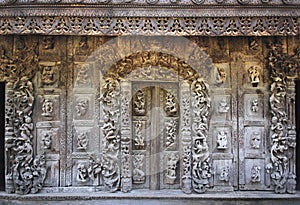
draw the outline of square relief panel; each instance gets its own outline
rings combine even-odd
[[[246,62],[245,65],[245,75],[246,77],[245,82],[246,82],[245,86],[249,87],[253,87],[254,88],[263,86],[263,71],[262,67],[261,67],[259,62]]]
[[[87,159],[74,159],[73,161],[72,178],[73,183],[71,183],[75,186],[83,186],[92,185],[93,183],[92,179],[90,178],[88,170],[89,168],[89,160]]]
[[[92,138],[93,134],[93,130],[92,128],[80,127],[75,127],[73,133],[73,152],[91,152],[99,150],[98,148],[99,146],[99,139],[95,138]]]
[[[233,173],[232,160],[214,160],[213,163],[213,167],[215,172],[214,179],[214,185],[217,186],[228,186],[232,185],[233,175],[232,175]]]
[[[212,130],[212,148],[214,153],[231,153],[232,139],[232,137],[231,128],[227,127],[213,127]]]
[[[213,112],[212,116],[213,120],[218,121],[229,121],[231,120],[232,104],[231,99],[231,95],[217,95],[213,97]]]
[[[93,119],[94,111],[94,102],[93,95],[82,94],[78,94],[74,96],[73,109],[73,118],[76,120],[91,120]]]
[[[229,88],[231,87],[230,82],[230,75],[231,77],[230,71],[230,67],[228,63],[215,63],[214,65],[215,69],[212,72],[211,80],[212,84],[213,85],[217,87],[224,88]]]
[[[60,144],[59,139],[60,141],[60,135],[59,128],[41,128],[43,129],[37,128],[37,139],[38,153],[44,153],[42,152],[49,153],[55,153],[59,152],[59,148]]]
[[[38,83],[39,87],[44,88],[48,88],[46,87],[52,88],[56,88],[58,87],[60,82],[60,78],[61,62],[40,62],[39,65],[38,79]]]
[[[94,78],[93,71],[93,65],[94,64],[90,63],[75,62],[74,82],[74,87],[77,88],[91,88],[93,85],[93,76]]]
[[[37,109],[39,113],[38,117],[39,119],[39,121],[56,121],[60,120],[60,99],[59,95],[39,95],[37,98]]]
[[[264,128],[262,127],[245,127],[245,135],[244,139],[245,151],[245,157],[262,157],[263,153],[264,155],[265,145],[265,141]]]
[[[245,94],[244,97],[244,106],[245,120],[250,120],[248,121],[254,120],[252,121],[259,120],[263,120],[264,116],[263,95],[261,94]]]
[[[264,159],[245,159],[245,171],[246,187],[254,189],[259,189],[264,185],[265,181],[265,170]]]

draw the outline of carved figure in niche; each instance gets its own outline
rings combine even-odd
[[[40,115],[47,117],[52,116],[54,109],[54,104],[52,99],[46,99],[48,98],[44,99],[44,101],[42,107],[42,114]]]
[[[77,180],[80,182],[87,182],[89,179],[88,171],[84,164],[78,164],[77,169]]]
[[[261,181],[261,167],[256,165],[254,165],[251,170],[251,182],[256,183]]]
[[[168,92],[167,91],[166,98],[165,107],[165,111],[168,116],[173,116],[177,114],[178,106],[176,102],[175,96],[172,93]]]
[[[256,38],[250,38],[249,41],[249,50],[253,50],[254,51],[258,50],[258,43]]]
[[[98,174],[99,175],[100,175],[102,171],[103,168],[102,165],[101,161],[98,157],[96,160],[91,157],[89,161],[88,171],[90,179],[94,181]]]
[[[31,117],[27,116],[24,117],[24,122],[21,126],[20,128],[21,134],[20,132],[21,137],[25,140],[31,140],[33,138],[32,133],[31,135],[33,129],[33,125]]]
[[[226,78],[227,76],[224,68],[217,67],[217,71],[218,71],[216,79],[216,83],[219,85],[223,84],[226,80]]]
[[[116,137],[115,133],[116,129],[115,124],[115,122],[111,119],[107,117],[105,117],[104,120],[104,124],[102,128],[102,130],[106,140],[116,140],[117,135]]]
[[[90,83],[90,80],[88,72],[89,70],[89,65],[87,64],[85,64],[81,66],[78,72],[76,79],[76,84],[79,85],[85,85]]]
[[[223,98],[223,99],[219,101],[218,110],[219,113],[227,113],[228,112],[230,108],[226,99],[227,98]]]
[[[135,131],[134,146],[135,144],[136,148],[141,149],[143,149],[145,145],[144,142],[144,137],[142,132],[143,126],[142,122],[140,121],[139,121],[135,123]]]
[[[42,39],[42,41],[43,49],[47,50],[49,49],[53,49],[54,47],[54,37],[52,36],[44,36]]]
[[[53,133],[50,131],[46,131],[48,132],[43,133],[41,141],[42,147],[45,149],[51,149],[52,145],[52,141]]]
[[[41,84],[43,85],[50,86],[48,85],[52,85],[58,80],[55,77],[56,73],[55,75],[56,70],[55,72],[55,67],[51,66],[42,66],[41,79]]]
[[[135,96],[134,102],[133,105],[134,108],[133,108],[136,115],[144,115],[146,114],[145,99],[145,95],[143,91],[142,90],[138,90]]]
[[[259,108],[259,106],[258,99],[255,99],[251,101],[251,111],[254,112],[258,112]]]
[[[219,131],[217,135],[217,149],[227,149],[228,147],[228,140],[227,133],[224,131]]]
[[[88,145],[88,136],[87,132],[81,132],[83,133],[79,133],[77,137],[77,149],[80,150],[86,150]]]
[[[88,40],[87,36],[81,36],[80,38],[79,45],[79,49],[81,49],[85,50],[89,48],[88,45]]]
[[[140,153],[138,153],[133,155],[133,182],[137,184],[140,184],[145,183],[145,172],[143,170],[144,159],[144,155]]]
[[[226,166],[222,168],[221,171],[220,175],[219,176],[219,180],[221,181],[228,182],[229,180],[229,168],[230,167]]]
[[[78,117],[84,116],[87,112],[89,106],[89,102],[88,99],[80,99],[77,101],[77,105],[75,107],[76,113]]]
[[[177,166],[179,159],[179,157],[177,153],[169,153],[166,160],[166,164],[165,183],[168,184],[174,184],[177,176],[176,172]]]
[[[251,137],[250,140],[250,144],[253,149],[258,149],[260,148],[261,140],[261,136],[259,132],[254,132]]]
[[[166,122],[166,148],[170,148],[174,146],[176,141],[177,131],[177,122],[175,120],[171,120],[171,121]]]
[[[260,81],[260,74],[257,66],[251,66],[248,70],[249,76],[253,87],[257,87],[257,86]]]

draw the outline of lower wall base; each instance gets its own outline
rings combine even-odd
[[[44,193],[25,195],[24,196],[13,194],[8,194],[4,192],[0,192],[0,205],[8,205],[12,204],[17,205],[33,205],[44,204],[67,205],[65,204],[80,205],[86,204],[93,205],[159,205],[184,205],[182,204],[191,205],[283,205],[300,205],[300,191],[293,195],[287,194],[276,194],[272,192],[230,192],[216,193],[194,194],[187,195],[178,190],[174,191],[164,190],[157,191],[141,190],[125,193],[120,192],[116,193],[94,192],[76,192]]]

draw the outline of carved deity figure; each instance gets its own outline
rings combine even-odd
[[[251,137],[250,140],[250,144],[253,149],[258,149],[260,148],[261,140],[261,136],[259,132],[254,132]]]
[[[51,149],[52,145],[52,143],[53,133],[50,131],[46,131],[48,132],[43,133],[41,141],[42,147],[45,149]]]
[[[170,153],[166,158],[166,166],[165,179],[165,183],[168,184],[174,184],[177,176],[176,172],[177,166],[179,159],[179,158],[178,154],[174,153]]]
[[[31,140],[33,138],[32,133],[31,135],[33,129],[33,125],[31,117],[27,116],[25,116],[24,122],[21,126],[20,128],[21,132],[20,134],[23,139],[26,140]]]
[[[221,181],[228,182],[229,180],[229,167],[227,166],[223,167],[222,166],[221,172],[219,176],[219,180]]]
[[[227,133],[224,131],[219,131],[217,135],[217,149],[227,149],[228,147],[228,140]]]
[[[52,116],[54,109],[54,104],[52,99],[46,99],[48,98],[44,99],[42,106],[42,114],[40,115],[47,117]]]
[[[84,116],[87,112],[89,106],[89,102],[88,99],[80,99],[77,101],[77,105],[75,107],[76,113],[78,117]]]
[[[254,165],[251,169],[251,182],[256,183],[261,181],[261,168],[260,166]]]
[[[104,120],[104,124],[102,128],[102,130],[106,140],[114,140],[118,137],[115,134],[116,129],[115,124],[115,123],[112,119],[108,118],[105,118]]]
[[[143,170],[144,159],[144,155],[140,153],[138,153],[133,155],[133,182],[137,184],[140,184],[145,183],[145,172]]]
[[[258,112],[259,108],[259,106],[258,99],[255,99],[251,101],[251,111],[254,112]]]
[[[103,167],[102,166],[101,160],[99,158],[95,159],[91,157],[89,161],[88,171],[89,177],[90,179],[94,181],[98,174],[99,175],[100,175],[102,171]]]
[[[136,115],[145,115],[146,111],[145,102],[145,95],[143,91],[142,90],[138,90],[135,97],[133,104],[133,108]]]
[[[253,87],[257,87],[257,86],[260,81],[260,74],[259,70],[257,66],[251,66],[248,70],[249,75],[251,82],[253,86]]]
[[[224,68],[217,67],[217,71],[218,71],[217,75],[216,80],[217,85],[219,85],[223,84],[226,80],[226,78],[227,76]]]
[[[135,123],[135,131],[134,144],[137,148],[142,149],[143,149],[145,145],[144,142],[144,138],[142,130],[143,129],[143,125],[141,121],[139,121]]]
[[[55,76],[56,74],[55,67],[51,66],[42,66],[41,79],[41,84],[44,85],[49,86],[54,84],[57,80]]]
[[[229,111],[230,107],[229,108],[228,103],[226,99],[225,98],[221,100],[220,99],[218,106],[218,112],[221,113],[227,113]]]
[[[168,116],[173,116],[177,114],[178,106],[176,102],[175,96],[172,93],[168,92],[167,91],[166,98],[165,107],[165,111]]]
[[[88,72],[89,68],[89,66],[85,64],[83,65],[82,65],[78,71],[76,79],[76,84],[79,85],[85,85],[90,83],[90,80]]]
[[[88,171],[84,164],[80,164],[82,163],[78,164],[77,169],[77,180],[80,182],[87,182],[89,179]]]
[[[81,132],[83,133],[79,133],[77,137],[77,149],[80,150],[86,150],[88,145],[88,136],[87,132]]]

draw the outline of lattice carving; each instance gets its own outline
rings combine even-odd
[[[267,171],[270,173],[272,182],[275,187],[275,193],[295,193],[295,168],[291,167],[290,165],[295,163],[294,151],[296,146],[296,137],[294,119],[295,114],[292,109],[286,109],[286,107],[294,106],[295,97],[294,94],[294,80],[299,74],[299,49],[296,49],[294,55],[288,55],[283,52],[281,45],[277,44],[272,44],[270,47],[270,51],[268,57],[268,67],[271,71],[271,78],[273,82],[271,86],[270,106],[272,115],[270,132],[271,148],[271,163],[267,167]]]
[[[5,49],[2,50],[3,54],[0,60],[0,78],[4,79],[7,83],[6,108],[6,134],[5,138],[6,150],[6,156],[8,156],[10,160],[7,164],[6,187],[7,192],[21,194],[36,193],[41,189],[46,176],[45,159],[45,155],[43,154],[34,157],[33,135],[34,125],[32,119],[32,115],[34,103],[34,89],[32,79],[35,74],[38,70],[38,60],[36,52],[36,43],[33,46],[28,48],[24,46],[17,51],[14,57],[11,58],[5,55]]]
[[[15,18],[9,17],[4,17],[0,19],[0,34],[28,34],[33,33],[61,35],[75,34],[88,35],[126,35],[130,34],[151,35],[179,35],[183,36],[190,35],[215,36],[230,36],[247,35],[251,36],[288,35],[295,35],[299,34],[299,17],[239,17],[225,17],[221,18],[213,17],[195,17],[191,18],[189,16],[185,18],[175,17],[146,17],[135,17],[134,19],[129,17],[107,17],[103,18],[91,17],[22,17]],[[72,14],[77,12],[72,10]],[[77,19],[75,24],[74,19]]]

